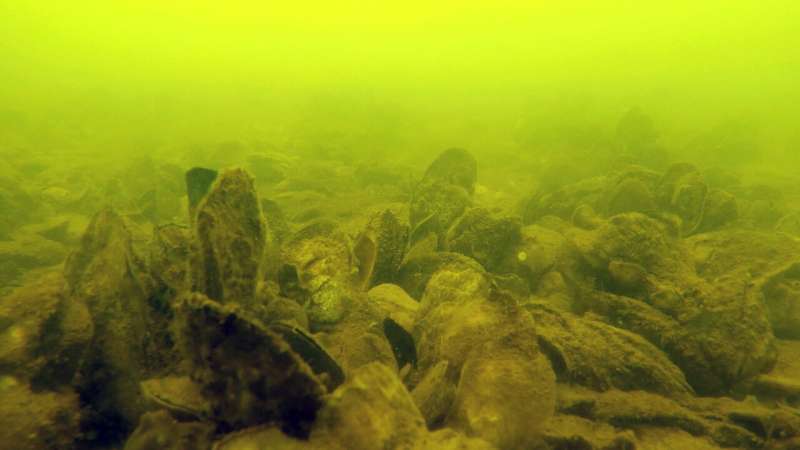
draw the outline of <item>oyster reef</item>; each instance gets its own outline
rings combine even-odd
[[[19,0],[0,5],[0,450],[796,450],[800,448],[800,30],[800,3],[780,0],[632,1],[287,2],[176,0],[38,2]]]

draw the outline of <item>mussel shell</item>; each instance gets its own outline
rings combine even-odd
[[[333,391],[337,387],[344,382],[345,378],[344,372],[340,366],[314,338],[299,328],[282,322],[277,322],[270,325],[268,329],[278,334],[289,344],[290,348],[304,360],[316,375],[320,376],[329,391]]]

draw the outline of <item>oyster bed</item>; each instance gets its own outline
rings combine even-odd
[[[0,293],[0,449],[378,449],[800,449],[800,197],[778,178],[772,184],[741,181],[733,172],[705,169],[683,162],[647,165],[647,161],[614,161],[591,175],[523,188],[525,170],[492,167],[484,184],[479,162],[467,149],[447,149],[424,168],[329,160],[325,164],[274,153],[255,152],[237,160],[193,168],[144,156],[99,182],[73,167],[53,167],[38,173],[23,187],[11,175],[0,182],[3,205],[39,205],[0,222]]]

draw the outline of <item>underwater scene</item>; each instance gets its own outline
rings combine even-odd
[[[0,450],[800,450],[800,2],[778,0],[648,0],[326,2],[98,0],[56,1],[0,0]]]

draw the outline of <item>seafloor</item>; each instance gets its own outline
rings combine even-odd
[[[263,450],[521,449],[584,450],[800,449],[800,195],[795,179],[677,162],[651,164],[635,158],[576,162],[584,171],[557,162],[533,174],[527,160],[486,163],[466,150],[452,149],[431,155],[420,167],[329,157],[306,157],[225,144],[209,148],[203,168],[146,155],[108,166],[82,157],[53,164],[35,153],[9,156],[0,186],[0,449]]]

